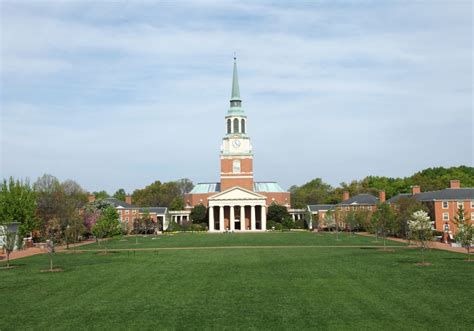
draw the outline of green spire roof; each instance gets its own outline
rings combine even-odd
[[[231,101],[234,100],[241,100],[240,95],[239,85],[238,80],[237,68],[236,61],[236,57],[234,57],[233,76],[232,88]]]

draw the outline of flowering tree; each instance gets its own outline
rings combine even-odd
[[[420,210],[414,212],[408,222],[409,231],[411,239],[418,243],[421,248],[422,254],[422,263],[425,264],[424,251],[428,246],[433,236],[433,231],[432,226],[429,215],[424,210]]]
[[[455,237],[456,241],[458,241],[467,251],[468,257],[468,261],[470,261],[470,249],[473,244],[474,238],[473,240],[474,234],[474,227],[471,220],[467,213],[465,213],[462,205],[458,209],[457,214],[454,218],[454,222],[457,227],[457,231]]]

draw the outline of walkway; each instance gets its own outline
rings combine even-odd
[[[452,247],[450,246],[452,245],[434,241],[429,244],[429,248],[433,248],[436,249],[449,251],[459,253],[467,254],[467,250],[461,247]],[[407,240],[400,238],[393,237],[389,237],[386,239],[390,240],[407,244]],[[356,234],[371,237],[375,237],[375,235],[365,232],[361,232]],[[413,243],[414,242],[412,241],[409,243]],[[412,244],[411,247],[415,246]],[[472,251],[471,254],[473,254]]]
[[[22,258],[39,254],[44,254],[48,251],[44,248],[31,247],[33,248],[28,248],[23,250],[17,251],[12,252],[10,255],[10,260],[13,260]],[[69,246],[70,248],[75,247],[77,247],[95,242],[95,240],[87,240],[82,242],[74,244],[70,244]],[[66,250],[66,246],[58,246],[56,249],[57,252],[65,251]],[[0,261],[6,261],[6,254],[4,254],[0,253]]]

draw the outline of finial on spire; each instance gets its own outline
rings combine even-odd
[[[236,52],[234,50],[234,63],[236,60]]]

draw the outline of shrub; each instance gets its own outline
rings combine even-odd
[[[307,226],[305,226],[305,221],[301,219],[300,220],[296,220],[294,224],[294,228],[297,229],[303,229]]]

